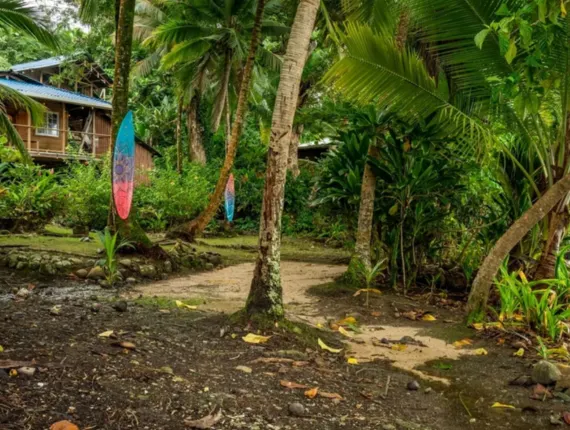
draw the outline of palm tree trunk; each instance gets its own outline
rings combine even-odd
[[[212,114],[212,130],[215,134],[219,128],[226,103],[228,96],[230,76],[231,72],[232,60],[233,60],[231,51],[228,49],[226,52],[224,60],[224,71],[220,85],[220,88],[215,101]]]
[[[297,124],[293,129],[290,143],[288,161],[288,169],[291,173],[294,178],[296,178],[299,176],[300,172],[298,161],[298,150],[300,139],[304,129],[304,124]]]
[[[205,150],[203,146],[201,129],[200,128],[199,116],[200,102],[200,96],[196,93],[192,97],[188,111],[187,123],[188,135],[189,161],[198,163],[204,166],[207,162]]]
[[[528,210],[509,228],[497,242],[482,264],[473,283],[469,297],[467,307],[468,316],[471,321],[479,319],[484,313],[493,281],[500,266],[510,252],[536,224],[546,216],[566,195],[570,190],[570,174],[564,177],[553,186]]]
[[[177,107],[176,130],[176,138],[177,160],[177,171],[180,175],[182,172],[182,115],[183,107],[180,99]]]
[[[249,51],[243,73],[243,78],[240,88],[237,107],[230,141],[226,153],[225,159],[215,189],[205,210],[194,220],[180,227],[174,229],[167,233],[168,237],[181,237],[189,241],[193,241],[195,237],[203,232],[219,208],[229,175],[232,168],[242,130],[247,108],[247,101],[251,80],[254,62],[261,35],[261,23],[265,6],[267,0],[258,0],[254,25],[252,30],[252,34]]]
[[[246,312],[249,316],[262,315],[277,319],[282,318],[284,314],[280,270],[280,257],[281,225],[289,150],[301,79],[320,2],[319,0],[300,0],[285,54],[273,115],[269,150],[260,224],[259,245],[259,252],[250,291],[246,305]]]
[[[370,255],[373,223],[375,192],[377,178],[368,160],[379,158],[379,153],[375,140],[369,144],[367,155],[367,160],[364,168],[359,209],[358,225],[357,230],[355,248],[347,273],[349,277],[353,276],[356,269],[360,262],[370,267]]]
[[[112,132],[111,155],[114,150],[114,145],[120,125],[128,110],[129,82],[131,60],[135,6],[136,0],[122,0],[116,2],[119,6],[118,17],[116,30],[115,63],[112,106]],[[109,224],[114,225],[122,238],[129,241],[138,252],[146,254],[152,253],[162,258],[164,254],[160,248],[155,246],[142,229],[133,216],[134,207],[128,219],[122,220],[115,215],[115,207],[111,197]],[[113,179],[113,172],[111,172],[111,182]]]

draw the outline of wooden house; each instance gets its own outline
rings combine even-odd
[[[51,164],[73,159],[87,161],[103,157],[107,154],[111,146],[111,104],[103,99],[106,89],[112,85],[112,81],[98,65],[83,62],[77,67],[82,67],[80,78],[72,82],[58,80],[58,84],[49,84],[57,77],[61,77],[62,67],[69,67],[70,62],[63,57],[56,57],[13,66],[10,71],[0,71],[0,85],[6,86],[43,104],[46,108],[44,123],[41,127],[34,127],[26,111],[7,105],[7,112],[9,117],[17,129],[34,161],[45,164]],[[158,155],[156,150],[144,142],[137,140],[135,158],[138,173],[137,182],[146,181],[146,172],[154,167],[153,156]]]

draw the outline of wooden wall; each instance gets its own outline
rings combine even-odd
[[[109,117],[103,114],[103,112],[99,110],[95,110],[95,133],[101,136],[97,136],[97,142],[96,153],[97,157],[101,157],[108,153],[110,149],[111,145],[111,121]]]
[[[135,179],[135,184],[147,184],[151,181],[147,172],[154,169],[154,163],[153,158],[151,152],[142,146],[136,143],[135,148],[135,164],[136,168]]]
[[[34,151],[50,151],[63,152],[66,142],[66,132],[62,131],[67,129],[67,112],[63,103],[45,101],[43,103],[49,111],[59,113],[59,137],[36,135],[36,128],[32,128],[30,133],[28,132],[29,128],[28,115],[26,111],[18,111],[15,115],[15,121],[16,127],[25,144],[28,145],[28,136],[31,141],[28,148]]]

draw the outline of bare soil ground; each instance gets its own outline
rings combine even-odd
[[[395,429],[399,430],[512,429],[548,429],[551,415],[557,417],[570,407],[559,399],[530,400],[531,388],[509,386],[509,381],[528,372],[537,355],[529,350],[524,358],[512,357],[511,339],[502,333],[505,343],[497,346],[497,339],[464,328],[461,311],[453,301],[440,301],[438,306],[428,305],[423,298],[411,299],[389,293],[372,298],[370,307],[364,306],[364,299],[338,287],[313,285],[326,283],[343,271],[343,266],[283,263],[288,314],[291,319],[322,327],[317,333],[330,347],[343,347],[341,354],[320,350],[313,331],[298,334],[281,325],[261,334],[272,336],[266,344],[252,345],[241,340],[249,332],[258,333],[253,327],[233,324],[221,311],[232,311],[242,305],[249,286],[252,266],[235,266],[218,271],[140,286],[128,294],[126,312],[108,292],[92,286],[85,295],[86,285],[66,280],[46,282],[0,273],[0,346],[0,365],[7,360],[26,361],[38,371],[32,376],[12,375],[0,369],[0,429],[48,429],[53,422],[65,419],[75,422],[81,429],[183,429],[185,418],[196,419],[207,415],[214,405],[221,405],[222,417],[213,429]],[[330,323],[351,315],[358,321],[358,330],[350,340],[328,330]],[[338,393],[342,401],[320,396],[310,399],[304,395],[305,389],[285,388],[280,381],[291,381],[327,393]],[[139,294],[184,299],[200,304],[197,310],[173,307],[171,301],[139,299]],[[403,316],[413,311],[431,312],[436,321],[412,321]],[[35,286],[27,299],[17,299],[10,293],[31,283]],[[451,342],[468,337],[474,342],[466,350],[456,350]],[[405,335],[426,346],[408,343],[403,349],[385,341],[401,345]],[[289,409],[293,402],[302,404],[302,416],[293,415]],[[493,402],[513,405],[517,409],[493,409]],[[484,356],[473,355],[474,349],[484,347],[489,353]],[[419,381],[419,389],[411,392],[407,386],[413,380]],[[358,365],[347,364],[347,357],[358,357]],[[111,337],[99,336],[113,330]]]

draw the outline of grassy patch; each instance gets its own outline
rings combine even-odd
[[[24,246],[33,249],[45,251],[54,251],[75,254],[79,254],[97,257],[97,249],[101,247],[97,241],[87,242],[81,242],[79,238],[67,237],[61,237],[34,235],[7,235],[5,236],[0,236],[0,247],[5,246]]]
[[[352,285],[341,280],[337,281],[323,284],[310,287],[307,291],[310,294],[321,297],[341,297],[352,296],[356,292],[358,288]]]
[[[169,298],[165,297],[156,297],[145,296],[135,299],[134,302],[136,304],[145,307],[161,309],[173,309],[178,307],[176,303],[176,299]],[[183,299],[179,301],[186,305],[193,306],[198,306],[204,304],[205,300],[201,298],[193,298],[191,299]]]

